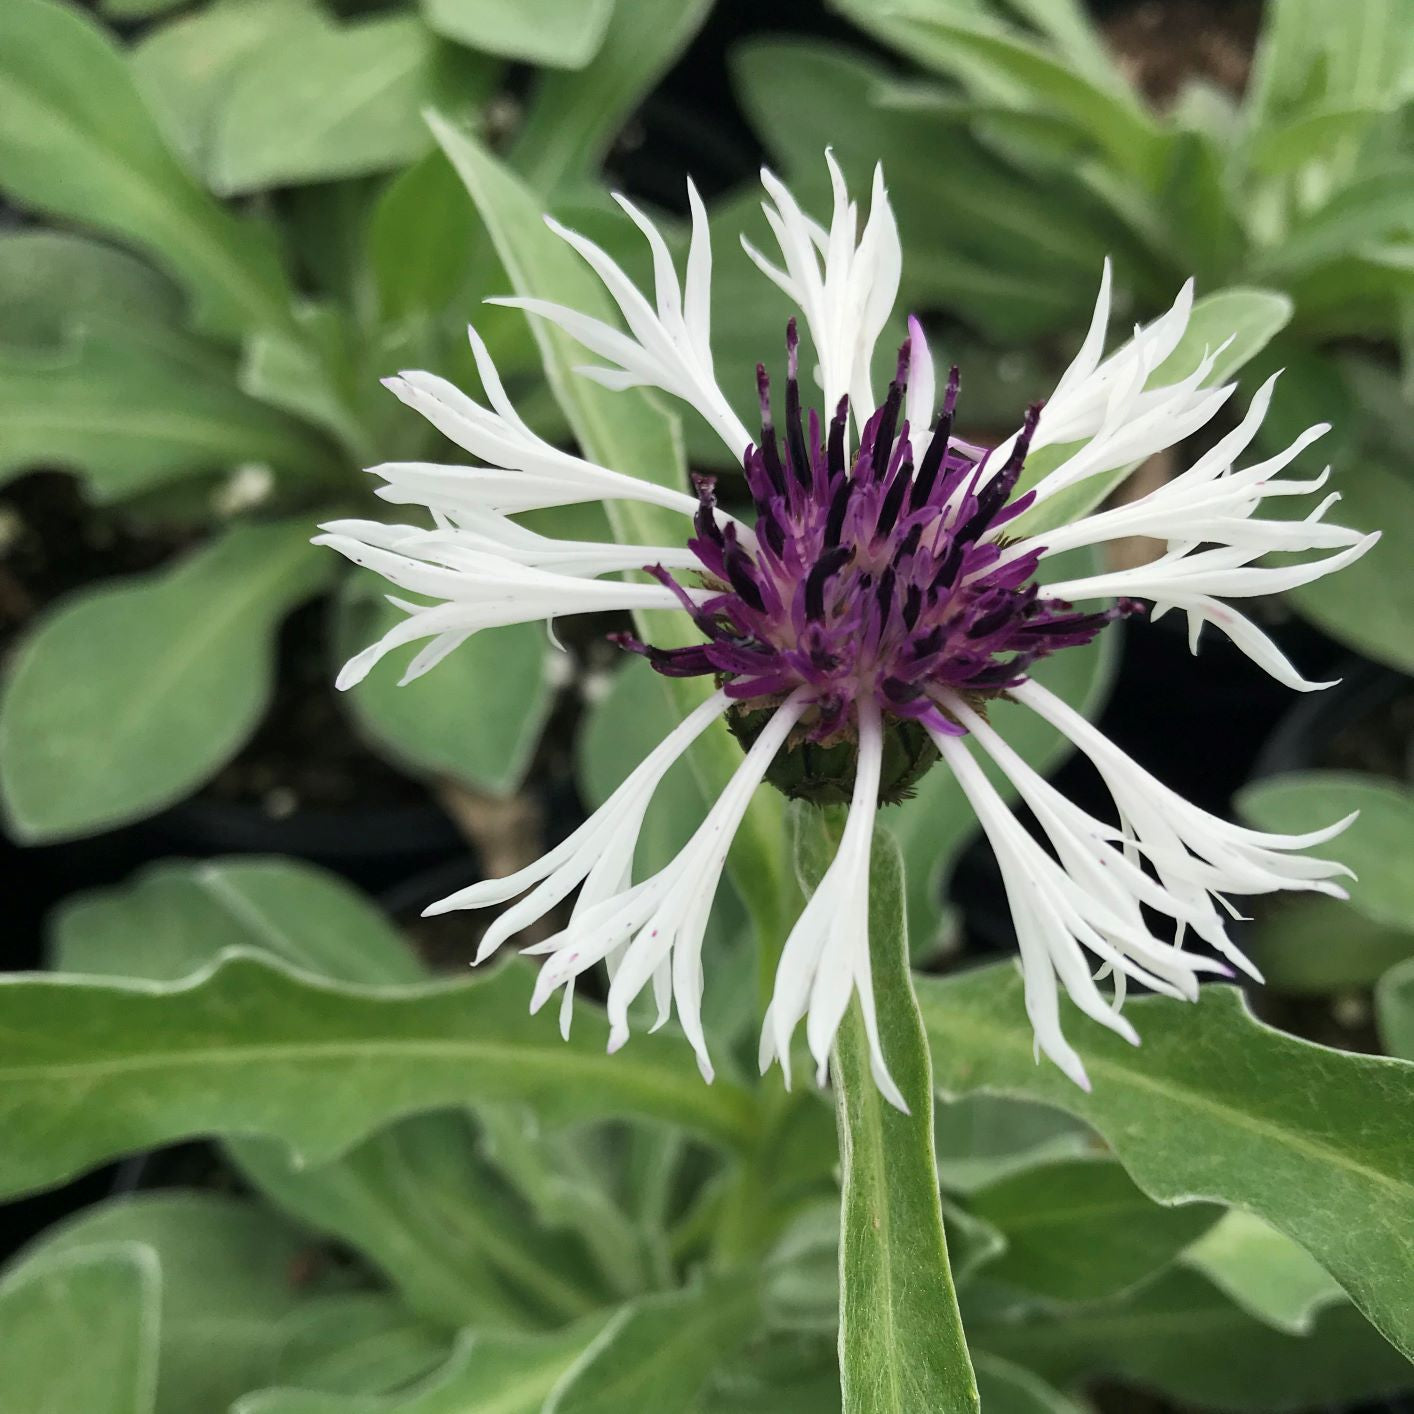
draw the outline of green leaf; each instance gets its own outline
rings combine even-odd
[[[1406,165],[1387,172],[1372,174],[1339,190],[1329,201],[1295,225],[1258,265],[1261,272],[1283,274],[1331,260],[1386,238],[1414,234],[1414,169]]]
[[[1064,1159],[1099,1153],[1100,1141],[1081,1123],[1063,1111],[1050,1106],[985,1094],[972,1094],[941,1105],[935,1114],[935,1137],[941,1181],[945,1190],[966,1195],[1035,1167]]]
[[[198,862],[164,862],[153,865],[123,886],[75,895],[64,901],[50,921],[52,965],[58,970],[94,976],[135,977],[159,982],[178,981],[208,966],[223,950],[260,947],[290,965],[320,976],[374,985],[416,983],[428,975],[405,939],[362,895],[343,880],[312,865],[289,859],[232,858]]]
[[[1376,924],[1414,933],[1414,882],[1408,863],[1414,856],[1414,790],[1396,782],[1352,772],[1315,770],[1292,773],[1253,783],[1239,793],[1236,803],[1242,815],[1261,831],[1294,833],[1334,822],[1356,811],[1360,814],[1339,836],[1321,847],[1324,856],[1348,865],[1358,877],[1349,883],[1351,907]]]
[[[1272,990],[1300,996],[1321,996],[1344,989],[1369,987],[1394,964],[1414,955],[1414,931],[1409,927],[1392,928],[1371,921],[1350,903],[1309,893],[1265,899],[1251,931],[1244,937],[1243,948]],[[1358,898],[1360,884],[1353,885]]]
[[[1333,105],[1306,112],[1284,124],[1265,127],[1254,133],[1248,152],[1248,159],[1254,168],[1266,175],[1281,175],[1322,159],[1329,149],[1349,140],[1360,140],[1383,115],[1382,109],[1367,105]]]
[[[1297,1336],[1310,1333],[1319,1311],[1346,1298],[1342,1289],[1303,1248],[1251,1214],[1235,1210],[1227,1213],[1184,1253],[1183,1264],[1197,1270],[1246,1312],[1274,1328]]]
[[[373,210],[368,233],[368,260],[378,292],[380,311],[387,321],[401,320],[417,314],[438,313],[459,294],[468,277],[472,250],[481,228],[465,190],[444,153],[435,149],[391,180]],[[480,311],[478,321],[490,311]]]
[[[265,44],[241,64],[216,124],[208,166],[214,188],[227,195],[386,170],[420,157],[431,145],[421,112],[439,101],[454,102],[458,112],[485,94],[492,71],[474,66],[462,55],[453,66],[424,26],[414,17],[396,15],[300,35],[299,43]]]
[[[0,1350],[0,1408],[36,1414],[153,1414],[161,1279],[152,1253],[141,1246],[121,1245],[26,1264],[0,1284],[0,1323],[6,1335]]]
[[[459,983],[375,990],[316,980],[252,955],[228,954],[218,966],[179,984],[119,984],[72,978],[0,977],[0,1025],[8,1029],[7,1064],[0,1071],[0,1108],[13,1142],[0,1157],[0,1191],[19,1192],[52,1184],[114,1155],[195,1134],[263,1135],[286,1142],[299,1163],[327,1162],[394,1117],[467,1101],[529,1103],[550,1124],[636,1114],[663,1119],[729,1145],[746,1142],[752,1125],[749,1097],[728,1082],[705,1086],[680,1036],[646,1036],[617,1056],[606,1056],[607,1020],[582,1004],[571,1041],[562,1042],[550,1018],[529,1016],[530,971],[517,965]]]
[[[97,318],[106,323],[139,328],[172,328],[182,319],[181,293],[170,281],[135,256],[108,245],[71,233],[42,229],[23,229],[0,234],[0,347],[38,349],[58,353],[71,346],[76,333]]]
[[[1343,497],[1338,508],[1338,523],[1363,531],[1383,530],[1383,537],[1371,550],[1339,573],[1293,590],[1289,596],[1301,614],[1354,650],[1406,672],[1414,672],[1414,637],[1409,627],[1414,618],[1414,574],[1398,529],[1414,519],[1414,481],[1384,454],[1364,453],[1345,457],[1334,473],[1334,484]]]
[[[1105,1375],[1160,1392],[1186,1405],[1195,1404],[1232,1414],[1279,1414],[1392,1393],[1406,1388],[1410,1366],[1350,1306],[1326,1310],[1308,1337],[1286,1335],[1247,1315],[1196,1273],[1177,1267],[1129,1296],[1048,1317],[971,1325],[970,1333],[978,1349],[1030,1368],[1056,1385],[1068,1386],[1084,1378]]]
[[[542,72],[530,97],[525,120],[510,151],[510,163],[533,189],[547,192],[595,173],[621,128],[698,32],[711,7],[711,0],[681,0],[666,8],[657,0],[615,0],[609,23],[593,60],[579,70]]]
[[[481,147],[437,118],[433,130],[475,201],[516,291],[556,301],[593,316],[613,319],[604,290],[576,255],[544,226],[535,196]],[[675,421],[640,391],[614,393],[571,371],[584,360],[575,343],[555,327],[537,319],[532,326],[553,391],[585,453],[605,466],[661,484],[681,486],[687,482]],[[751,861],[732,876],[763,938],[783,938],[781,902],[791,891],[781,863],[785,857],[783,814],[778,797],[759,791],[737,832],[731,862]],[[620,501],[606,505],[617,538],[626,543],[670,543],[683,534],[684,519],[675,513],[636,502]],[[704,783],[714,798],[739,763],[740,750],[724,727],[705,733],[694,760],[700,762]],[[694,630],[684,616],[666,610],[640,616],[639,629],[653,643],[668,647],[691,639]],[[705,696],[707,688],[696,680],[664,680],[664,688],[682,715]]]
[[[985,1352],[978,1352],[974,1358],[978,1387],[987,1414],[1083,1414],[1080,1407],[1025,1368]]]
[[[870,875],[869,950],[881,1046],[892,1075],[912,1113],[898,1112],[880,1092],[871,1073],[869,1045],[858,1000],[852,1001],[836,1039],[832,1063],[841,1159],[840,1364],[845,1414],[909,1414],[922,1408],[944,1414],[980,1409],[950,1271],[934,1156],[929,1048],[910,983],[901,857],[890,837],[876,833]],[[814,887],[828,866],[833,832],[820,810],[796,806],[797,864],[804,885]]]
[[[208,1193],[167,1190],[115,1199],[91,1208],[42,1235],[24,1263],[44,1269],[63,1256],[78,1260],[95,1251],[145,1251],[160,1276],[160,1354],[155,1414],[190,1414],[197,1410],[224,1409],[232,1399],[271,1376],[278,1347],[279,1321],[327,1283],[320,1277],[309,1290],[292,1281],[290,1273],[318,1256],[307,1234],[248,1201]],[[88,1404],[77,1401],[66,1408],[87,1411]]]
[[[237,387],[235,366],[223,352],[179,330],[137,320],[124,324],[113,314],[92,314],[56,349],[0,349],[0,476],[41,466],[55,466],[83,473],[96,500],[117,500],[178,478],[265,463],[286,474],[327,473],[331,458],[327,446],[298,423],[245,394]]]
[[[1286,282],[1296,303],[1298,324],[1303,337],[1327,339],[1352,333],[1390,340],[1399,334],[1401,312],[1414,298],[1414,242],[1406,241],[1370,245],[1294,275]]]
[[[1219,142],[1204,132],[1180,131],[1174,133],[1168,152],[1159,199],[1167,219],[1173,224],[1187,267],[1202,285],[1222,284],[1242,264],[1247,240],[1225,177],[1227,153]]]
[[[151,813],[192,791],[235,752],[256,724],[269,700],[271,639],[284,614],[320,589],[331,568],[308,542],[308,524],[298,521],[236,527],[176,567],[74,595],[41,618],[13,656],[0,705],[0,788],[13,829],[26,842],[76,837]]]
[[[280,1322],[275,1332],[278,1349],[273,1375],[273,1382],[338,1394],[380,1394],[410,1384],[446,1362],[450,1345],[444,1332],[413,1317],[402,1303],[380,1292],[348,1292],[307,1300]]]
[[[200,322],[225,334],[288,323],[290,292],[269,242],[203,192],[171,153],[141,98],[122,55],[99,27],[72,8],[45,0],[8,0],[0,16],[0,186],[19,203],[108,232],[149,251],[156,262],[179,278],[194,297]]]
[[[759,1340],[719,1373],[703,1402],[701,1414],[839,1414],[841,1403],[838,1372],[833,1345],[818,1337],[786,1337]]]
[[[818,41],[765,38],[739,46],[731,55],[732,76],[740,101],[807,211],[828,212],[830,195],[822,148],[828,141],[848,181],[858,190],[867,190],[875,163],[882,160],[905,254],[900,299],[903,307],[946,309],[987,332],[1013,343],[1062,324],[1083,321],[1105,251],[1115,248],[1118,233],[1072,193],[1062,195],[1049,180],[1011,170],[968,136],[969,113],[932,104],[896,105],[894,79],[885,64]],[[948,206],[954,218],[939,225],[937,167],[928,155],[944,147],[949,153]],[[737,278],[755,282],[743,302],[749,310],[759,300],[760,276],[749,266]],[[720,207],[716,217],[734,242],[741,221],[729,222]],[[971,415],[976,415],[972,374],[964,367]],[[758,196],[749,191],[744,204],[753,224]],[[780,324],[775,325],[768,348],[780,348]]]
[[[1391,1054],[1414,1062],[1414,961],[1405,961],[1389,970],[1379,981],[1375,995],[1376,1010],[1382,1043]]]
[[[341,1160],[316,1166],[297,1166],[279,1144],[249,1139],[228,1141],[231,1160],[266,1197],[313,1229],[331,1234],[383,1269],[414,1309],[446,1328],[471,1323],[483,1328],[541,1324],[581,1314],[601,1292],[578,1246],[546,1232],[479,1156],[472,1131],[460,1114],[418,1115],[375,1135]],[[387,986],[420,981],[426,974],[407,943],[365,899],[340,879],[295,861],[236,860],[155,866],[128,887],[78,897],[63,906],[53,926],[56,964],[74,973],[170,981],[189,976],[228,948],[257,947],[304,971],[341,981]]]
[[[1414,1196],[1414,1165],[1406,1138],[1414,1119],[1414,1069],[1402,1062],[1332,1051],[1276,1032],[1253,1019],[1236,988],[1205,986],[1196,1005],[1149,997],[1134,1002],[1128,1012],[1144,1041],[1138,1051],[1087,1023],[1070,1007],[1065,1019],[1095,1088],[1087,1096],[1052,1067],[1036,1064],[1018,969],[1000,964],[951,979],[918,978],[916,984],[926,1026],[933,1041],[936,1086],[946,1095],[982,1091],[1044,1101],[1080,1115],[1106,1139],[1141,1189],[1158,1202],[1218,1201],[1253,1212],[1302,1245],[1342,1284],[1374,1324],[1401,1349],[1414,1353],[1414,1314],[1406,1298],[1411,1274],[1404,1234]]]
[[[1206,354],[1228,345],[1216,360],[1204,386],[1214,386],[1234,376],[1280,332],[1292,318],[1292,300],[1280,293],[1262,288],[1231,287],[1196,299],[1184,334],[1170,356],[1150,374],[1147,387],[1176,382],[1193,372]]]
[[[144,33],[129,52],[130,67],[147,104],[169,140],[199,174],[207,173],[216,125],[242,63],[271,41],[297,45],[329,27],[313,0],[218,0]]]
[[[411,653],[389,654],[347,698],[357,725],[387,756],[416,771],[446,778],[498,797],[510,796],[521,787],[553,701],[550,673],[554,651],[542,624],[533,622],[486,631],[471,637],[434,672],[401,687],[398,681]],[[387,602],[372,578],[351,580],[341,600],[335,636],[335,651],[344,658],[377,638],[406,615]]]
[[[1007,1249],[988,1264],[987,1277],[1062,1302],[1084,1302],[1112,1296],[1135,1285],[1165,1266],[1217,1220],[1218,1210],[1199,1205],[1166,1208],[1157,1206],[1140,1191],[1117,1163],[1095,1157],[1061,1160],[1031,1167],[970,1195],[968,1211],[1002,1233]]]
[[[554,1388],[542,1414],[617,1414],[626,1410],[652,1410],[656,1414],[690,1414],[711,1373],[731,1359],[753,1325],[757,1314],[757,1293],[753,1282],[743,1277],[718,1278],[684,1290],[646,1296],[619,1311]]]
[[[539,1327],[584,1314],[606,1295],[575,1247],[539,1229],[524,1205],[489,1173],[478,1155],[471,1130],[455,1116],[438,1114],[410,1117],[367,1140],[335,1162],[308,1167],[296,1162],[282,1144],[246,1138],[226,1141],[236,1166],[282,1211],[364,1253],[398,1289],[409,1307],[444,1330],[466,1325],[488,1330]]]
[[[234,1405],[230,1414],[543,1414],[557,1386],[591,1350],[605,1328],[605,1317],[597,1314],[563,1330],[540,1336],[464,1336],[445,1365],[414,1388],[389,1399],[324,1395],[293,1389],[269,1390],[247,1396]]]
[[[445,38],[479,50],[532,64],[579,70],[588,63],[603,43],[614,8],[614,0],[521,0],[512,7],[495,0],[421,0],[421,11],[428,25]]]
[[[363,464],[375,458],[379,444],[366,413],[374,380],[364,378],[366,355],[352,314],[334,304],[304,304],[297,313],[298,332],[262,331],[245,340],[237,378],[241,390],[262,403],[288,413],[324,431],[351,462]],[[352,182],[315,189],[327,195],[348,190]],[[336,241],[320,239],[326,253],[336,247]],[[338,467],[346,485],[348,461]]]
[[[1011,35],[998,26],[939,14],[937,6],[920,7],[917,0],[876,9],[860,0],[835,0],[835,7],[913,60],[953,77],[983,96],[994,94],[999,86],[1025,96],[1019,105],[1053,113],[1084,129],[1118,168],[1146,181],[1158,168],[1164,137],[1131,90],[1110,82],[1099,82],[1036,45]]]
[[[139,19],[154,16],[176,7],[183,0],[100,0],[100,7],[105,14],[117,19]]]

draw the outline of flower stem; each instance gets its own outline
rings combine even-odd
[[[944,1235],[934,1143],[931,1059],[909,972],[902,864],[896,844],[886,831],[875,830],[870,883],[870,959],[882,1048],[893,1076],[911,1108],[906,1115],[885,1101],[871,1074],[869,1045],[859,1004],[852,1002],[837,1035],[832,1062],[842,1182],[840,1249],[840,1360],[844,1414],[898,1414],[925,1409],[940,1414],[976,1414],[981,1406],[963,1331]],[[838,837],[838,823],[815,812],[797,817],[797,864],[807,885],[819,880]]]

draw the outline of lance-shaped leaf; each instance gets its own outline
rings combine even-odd
[[[179,330],[94,319],[57,351],[0,348],[0,479],[37,467],[57,467],[82,473],[95,500],[118,500],[183,477],[231,470],[246,464],[267,465],[284,475],[308,477],[312,471],[329,474],[331,449],[306,426],[243,392],[237,385],[235,366],[220,353]]]
[[[332,569],[309,542],[307,522],[237,526],[174,568],[76,594],[41,619],[13,657],[0,706],[0,788],[13,829],[27,842],[75,837],[151,813],[195,789],[235,752],[258,721],[271,692],[271,638],[286,612],[321,589]]]
[[[314,1166],[295,1166],[283,1146],[263,1139],[230,1140],[226,1148],[233,1162],[268,1199],[312,1228],[350,1245],[385,1271],[411,1308],[445,1328],[467,1325],[487,1329],[556,1323],[581,1314],[605,1295],[579,1244],[545,1228],[572,1225],[558,1212],[537,1223],[531,1205],[510,1189],[526,1185],[500,1182],[463,1114],[414,1115],[381,1131],[338,1160]],[[404,937],[354,888],[317,868],[291,860],[236,860],[159,864],[123,887],[84,895],[66,903],[52,925],[54,965],[71,973],[176,982],[207,966],[224,948],[254,948],[319,977],[372,986],[417,983],[428,975]],[[591,1205],[590,1196],[602,1196],[586,1173],[568,1215],[612,1244],[612,1204]],[[533,1174],[546,1167],[547,1135],[532,1141],[525,1167]],[[500,1135],[512,1116],[488,1106],[482,1117]]]
[[[544,225],[539,204],[532,192],[476,142],[437,117],[432,128],[475,202],[516,291],[563,304],[594,317],[616,322],[605,291],[579,257]],[[545,320],[532,321],[544,362],[546,375],[585,455],[617,471],[683,489],[687,481],[676,421],[642,391],[612,392],[572,371],[585,360],[577,343]],[[778,799],[760,791],[738,831],[731,855],[735,861],[750,860],[749,867],[735,869],[733,877],[759,928],[770,937],[780,932],[780,902],[789,890],[778,861],[785,859],[783,816]],[[681,515],[637,502],[617,501],[606,504],[617,538],[627,543],[670,544],[683,541],[685,522]],[[713,798],[740,761],[740,750],[723,727],[705,734],[692,758]],[[640,628],[648,640],[663,646],[690,640],[693,632],[682,616],[656,611],[643,617]],[[663,680],[682,712],[699,702],[709,689],[693,679]]]
[[[410,1389],[387,1398],[315,1392],[307,1389],[279,1388],[253,1393],[235,1403],[230,1414],[544,1414],[547,1400],[604,1333],[607,1323],[628,1313],[626,1309],[614,1317],[598,1314],[554,1333],[533,1336],[465,1335],[444,1365]]]
[[[155,1414],[191,1414],[198,1410],[224,1409],[230,1400],[270,1378],[279,1346],[281,1320],[339,1278],[328,1265],[320,1266],[311,1236],[256,1203],[215,1193],[161,1190],[111,1200],[87,1209],[42,1235],[21,1260],[23,1270],[114,1248],[147,1252],[160,1276],[160,1349]],[[38,1405],[0,1403],[6,1409],[50,1408],[41,1401]],[[290,1273],[308,1268],[304,1282],[293,1282]],[[87,1410],[88,1405],[77,1400],[65,1409]]]
[[[226,196],[271,187],[354,176],[397,168],[421,156],[432,144],[420,113],[429,105],[445,102],[461,111],[489,90],[496,70],[463,52],[445,49],[416,16],[394,14],[340,26],[304,26],[291,43],[265,43],[240,64],[214,125],[206,167],[213,186]]]
[[[1094,1085],[1087,1095],[1050,1066],[1037,1063],[1017,969],[1001,963],[950,979],[918,978],[918,994],[932,1047],[936,1085],[946,1095],[983,1091],[1045,1101],[1084,1118],[1108,1141],[1139,1187],[1160,1203],[1213,1200],[1249,1210],[1301,1244],[1342,1284],[1374,1324],[1404,1352],[1414,1354],[1414,1312],[1407,1298],[1413,1272],[1408,1243],[1409,1214],[1414,1210],[1414,1157],[1407,1139],[1414,1126],[1414,1068],[1404,1062],[1334,1051],[1284,1035],[1254,1020],[1235,987],[1208,986],[1194,1005],[1162,998],[1140,998],[1128,1011],[1144,1043],[1135,1050],[1070,1010],[1066,1023]]]
[[[29,1262],[0,1283],[0,1407],[8,1411],[57,1411],[90,1414],[152,1414],[154,1408],[161,1276],[155,1256],[148,1248],[126,1242]]]
[[[986,1276],[1065,1303],[1097,1300],[1130,1288],[1165,1266],[1219,1218],[1218,1209],[1198,1205],[1164,1208],[1147,1199],[1118,1164],[1096,1157],[1049,1161],[1005,1178],[969,1197],[969,1211],[996,1229],[1004,1238],[1005,1250],[988,1265]]]
[[[1242,814],[1258,829],[1277,832],[1298,830],[1297,820],[1336,819],[1358,812],[1358,817],[1326,849],[1326,855],[1352,868],[1358,881],[1351,889],[1349,907],[1376,925],[1414,933],[1414,880],[1408,865],[1414,854],[1414,790],[1397,782],[1357,772],[1323,770],[1296,772],[1254,783],[1242,790],[1237,803]]]
[[[1309,1334],[1321,1309],[1346,1300],[1343,1290],[1303,1248],[1248,1212],[1231,1210],[1183,1254],[1182,1263],[1200,1272],[1239,1306],[1271,1327],[1295,1335]]]
[[[17,975],[0,979],[0,1030],[8,1038],[0,1078],[0,1121],[10,1139],[0,1160],[0,1192],[14,1193],[54,1184],[117,1154],[207,1133],[281,1138],[304,1163],[329,1160],[395,1117],[474,1100],[528,1103],[549,1123],[641,1114],[690,1128],[722,1143],[746,1142],[751,1129],[751,1100],[728,1081],[704,1086],[686,1044],[676,1035],[645,1036],[616,1056],[605,1055],[608,1021],[587,1007],[566,1044],[549,1016],[530,1016],[531,972],[517,965],[462,982],[374,990],[321,981],[252,955],[235,953],[182,984],[148,985]]]
[[[1376,1008],[1381,1038],[1389,1053],[1414,1062],[1414,959],[1408,959],[1391,968],[1379,981],[1376,992]]]
[[[1080,1407],[1026,1368],[985,1352],[979,1352],[975,1357],[977,1381],[988,1414],[1081,1414]]]
[[[980,1407],[950,1271],[934,1153],[931,1073],[928,1044],[910,982],[901,858],[893,840],[881,832],[875,836],[870,874],[869,946],[880,1041],[891,1072],[912,1113],[902,1113],[884,1099],[871,1073],[870,1048],[858,1000],[852,1002],[837,1035],[832,1065],[841,1158],[840,1299],[840,1366],[845,1414],[907,1414],[924,1409],[943,1414],[962,1414]],[[801,809],[796,813],[798,865],[804,884],[815,885],[829,865],[828,825],[820,811]]]
[[[731,1359],[751,1328],[757,1313],[757,1293],[753,1282],[745,1277],[719,1278],[688,1289],[646,1296],[620,1310],[558,1383],[543,1407],[543,1414],[616,1414],[628,1410],[652,1410],[656,1414],[690,1414],[713,1371]]]
[[[276,1325],[274,1334],[278,1351],[270,1383],[338,1394],[375,1395],[402,1388],[444,1366],[453,1345],[445,1330],[418,1319],[398,1300],[383,1291],[341,1291],[305,1301]]]
[[[833,0],[836,7],[886,43],[897,47],[910,58],[957,78],[966,87],[982,96],[1019,96],[1018,106],[1051,113],[1082,128],[1118,169],[1142,180],[1154,180],[1164,148],[1163,134],[1132,90],[1114,73],[1101,75],[1098,80],[994,23],[941,13],[951,7],[916,3],[877,7],[855,0]]]
[[[666,7],[657,0],[614,0],[611,16],[593,59],[582,68],[541,72],[510,156],[512,163],[534,189],[546,192],[596,170],[628,118],[690,42],[711,10],[710,0],[680,0]],[[592,4],[579,0],[576,11],[591,12]],[[438,0],[444,8],[458,0]]]
[[[421,0],[421,9],[428,25],[443,37],[482,51],[530,63],[578,70],[590,61],[603,41],[614,7],[614,0],[523,0],[511,7],[494,0]]]
[[[190,290],[203,323],[226,334],[289,324],[290,290],[269,242],[206,194],[172,154],[140,95],[124,57],[100,27],[74,8],[47,0],[9,0],[0,10],[0,187],[22,204],[105,231],[146,250]]]
[[[977,1349],[1025,1366],[1062,1388],[1089,1377],[1109,1376],[1164,1393],[1186,1407],[1194,1404],[1232,1414],[1279,1414],[1348,1403],[1406,1389],[1410,1366],[1349,1304],[1324,1311],[1309,1335],[1295,1336],[1275,1330],[1246,1313],[1195,1272],[1176,1267],[1128,1296],[1057,1313],[1036,1312],[1031,1319],[971,1322],[968,1331]]]

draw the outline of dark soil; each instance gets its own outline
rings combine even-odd
[[[1145,0],[1110,17],[1102,27],[1126,77],[1158,108],[1170,106],[1188,80],[1203,80],[1237,97],[1245,90],[1262,13],[1260,0]]]
[[[137,574],[154,569],[194,542],[197,533],[187,528],[142,524],[117,509],[86,505],[75,478],[59,472],[38,472],[21,477],[0,490],[0,651],[4,650],[41,610],[71,591],[110,577]]]

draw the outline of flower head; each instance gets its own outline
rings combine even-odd
[[[380,465],[383,498],[431,510],[430,529],[351,520],[329,524],[320,539],[428,603],[394,599],[408,617],[342,670],[348,687],[397,644],[425,639],[406,676],[422,674],[479,628],[600,610],[679,609],[698,630],[696,644],[661,647],[624,634],[618,640],[668,676],[710,678],[711,691],[576,832],[523,871],[462,890],[432,910],[481,907],[525,896],[492,921],[477,960],[579,890],[567,925],[525,951],[544,958],[532,1006],[563,988],[562,1025],[568,1028],[576,977],[602,960],[610,965],[611,1048],[628,1038],[630,1002],[651,983],[662,1023],[674,1009],[708,1079],[713,1072],[701,1020],[703,936],[730,844],[758,785],[850,807],[837,853],[785,942],[761,1039],[762,1069],[777,1059],[789,1077],[791,1036],[801,1021],[821,1075],[851,995],[859,995],[880,1089],[902,1107],[875,1028],[868,946],[868,868],[875,815],[940,758],[967,797],[998,857],[1011,906],[1038,1048],[1083,1086],[1087,1076],[1059,1027],[1058,981],[1084,1013],[1135,1042],[1121,1009],[1127,980],[1190,999],[1203,972],[1255,971],[1226,936],[1227,895],[1301,888],[1339,895],[1341,866],[1294,852],[1333,837],[1347,821],[1301,837],[1260,834],[1220,820],[1175,796],[1028,673],[1038,658],[1085,642],[1145,601],[1187,613],[1193,643],[1206,622],[1286,684],[1312,689],[1269,639],[1226,601],[1304,584],[1357,558],[1374,539],[1325,522],[1330,494],[1303,521],[1261,519],[1266,498],[1312,493],[1325,483],[1276,477],[1325,428],[1312,428],[1281,454],[1238,469],[1271,400],[1269,380],[1239,424],[1181,474],[1138,500],[1030,534],[1025,514],[1062,491],[1173,446],[1212,420],[1235,385],[1208,386],[1220,349],[1178,380],[1155,377],[1187,329],[1193,287],[1108,359],[1103,354],[1111,294],[1107,263],[1089,334],[1057,386],[999,446],[975,447],[954,434],[960,378],[953,368],[940,395],[923,329],[910,317],[892,381],[876,404],[869,369],[896,298],[901,252],[880,172],[863,229],[833,160],[834,211],[828,229],[808,219],[779,180],[763,173],[781,265],[747,252],[801,310],[816,354],[821,403],[802,392],[796,322],[788,329],[783,400],[758,364],[761,434],[753,440],[716,380],[710,347],[710,251],[704,209],[689,185],[694,228],[682,284],[660,233],[628,201],[619,201],[651,245],[656,285],[652,304],[598,246],[556,226],[616,298],[628,332],[538,299],[505,300],[555,322],[610,365],[582,370],[613,388],[650,385],[685,400],[708,420],[743,466],[750,520],[724,513],[710,477],[678,490],[653,485],[550,446],[529,429],[509,402],[484,343],[470,333],[487,406],[428,373],[406,372],[388,386],[485,466]],[[655,875],[633,879],[634,850],[654,789],[692,742],[724,719],[744,745],[742,763],[681,853]],[[1114,797],[1116,821],[1092,818],[1027,766],[987,720],[987,702],[1003,694],[1039,713],[1092,760]],[[683,514],[681,541],[650,547],[554,540],[511,519],[537,507],[613,498],[647,501]],[[1056,581],[1047,562],[1057,552],[1136,534],[1165,540],[1167,551],[1148,565]],[[1034,814],[1049,849],[1018,822],[978,764],[990,757]],[[1028,456],[1048,446],[1055,466],[1025,488]],[[1259,562],[1271,550],[1330,553],[1273,567]],[[1226,962],[1182,945],[1190,930]]]

